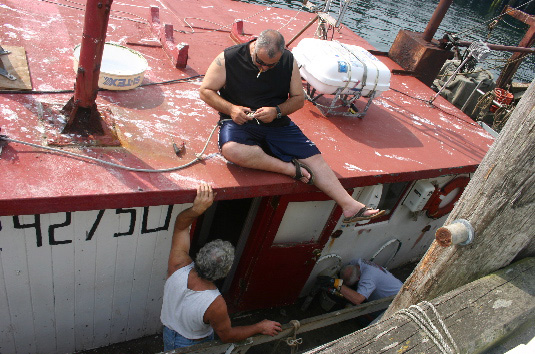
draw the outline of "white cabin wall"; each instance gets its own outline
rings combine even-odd
[[[157,230],[165,224],[169,206],[154,206],[149,208],[143,223],[144,208],[129,208],[118,213],[116,209],[105,210],[98,224],[99,210],[69,213],[61,213],[20,216],[0,216],[0,353],[65,353],[99,347],[156,333],[161,331],[160,313],[173,227],[176,215],[191,204],[174,205],[167,229]],[[15,224],[17,220],[21,222],[18,229]],[[130,235],[119,235],[130,230]],[[42,245],[38,247],[39,233]]]
[[[435,231],[442,226],[448,215],[446,215],[438,219],[432,219],[426,216],[425,211],[413,213],[406,207],[399,203],[388,221],[368,224],[368,223],[361,224],[357,223],[346,225],[342,223],[342,216],[333,231],[342,230],[342,234],[337,238],[331,238],[322,250],[321,257],[329,255],[335,255],[341,258],[341,266],[348,264],[353,258],[361,258],[370,259],[384,244],[393,239],[398,239],[403,244],[396,255],[386,266],[391,269],[420,259],[425,253],[434,239]],[[306,296],[312,288],[317,276],[327,263],[318,264],[312,271],[309,278],[302,291],[300,296]],[[426,180],[441,187],[455,177],[453,176],[445,176]],[[384,252],[394,251],[397,247],[397,243],[393,243]],[[357,198],[361,193],[363,188],[356,188],[353,194]],[[401,202],[405,198],[407,191],[401,198]],[[422,231],[428,226],[428,231]]]

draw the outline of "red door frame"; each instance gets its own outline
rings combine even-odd
[[[269,252],[287,208],[290,202],[321,201],[332,200],[326,194],[318,192],[304,194],[264,197],[261,202],[257,215],[247,242],[228,293],[225,297],[231,312],[248,310],[265,307],[279,306],[293,303],[297,300],[299,293],[306,282],[314,266],[315,262],[302,265],[299,269],[302,275],[292,279],[292,284],[295,284],[296,289],[290,290],[291,294],[281,303],[258,303],[259,299],[251,300],[251,295],[247,296],[246,292],[249,288],[252,276],[260,260]],[[292,245],[294,250],[311,253],[313,249],[323,249],[342,214],[342,210],[339,206],[335,205],[317,241]],[[264,284],[269,287],[280,288],[280,284]],[[280,252],[285,247],[276,247]],[[283,251],[284,256],[288,257],[288,252]],[[257,283],[262,281],[257,279]]]

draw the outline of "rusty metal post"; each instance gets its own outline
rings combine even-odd
[[[104,133],[102,119],[99,114],[95,103],[98,91],[98,82],[110,11],[113,0],[87,0],[86,10],[84,22],[83,35],[80,51],[79,65],[78,67],[74,95],[61,111],[68,116],[68,120],[62,132],[63,133],[73,133],[85,136],[94,134],[101,135]]]
[[[454,0],[441,0],[434,12],[426,28],[423,33],[423,41],[430,42],[433,38],[445,15],[453,1]]]

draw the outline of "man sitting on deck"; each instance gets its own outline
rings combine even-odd
[[[200,88],[200,97],[209,105],[220,112],[220,121],[219,146],[224,157],[228,160],[240,166],[285,174],[304,183],[314,184],[342,207],[345,223],[374,218],[384,214],[383,210],[371,209],[351,197],[341,184],[316,147],[291,120],[288,115],[302,108],[304,104],[304,93],[298,67],[291,52],[286,49],[283,36],[275,30],[266,30],[261,33],[257,39],[228,48],[218,55],[208,69]]]
[[[168,351],[176,348],[185,347],[208,341],[214,338],[214,330],[223,342],[234,342],[243,340],[255,334],[275,335],[281,331],[281,325],[277,322],[266,320],[247,326],[232,327],[228,312],[226,303],[213,281],[225,277],[230,269],[234,259],[234,248],[228,241],[216,240],[208,243],[200,249],[194,262],[189,256],[190,244],[189,228],[195,219],[202,214],[213,204],[214,194],[211,187],[206,184],[201,184],[197,189],[197,195],[191,207],[181,212],[176,219],[168,263],[168,278],[165,284],[161,316],[161,320],[164,326],[163,332],[164,350]]]

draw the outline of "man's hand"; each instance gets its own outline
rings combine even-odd
[[[277,111],[275,107],[262,107],[257,110],[253,116],[253,118],[257,119],[262,122],[265,123],[269,123],[276,119],[277,113]]]
[[[343,279],[338,279],[326,276],[318,276],[316,282],[320,288],[328,289],[329,288],[333,288],[337,290],[340,290],[343,283]]]
[[[205,183],[201,183],[197,188],[197,194],[193,203],[192,210],[198,215],[203,214],[213,203],[215,194],[212,189],[211,186]]]
[[[259,327],[259,333],[266,335],[273,336],[277,335],[282,329],[281,324],[277,322],[268,320],[267,319],[262,321],[257,324]]]
[[[231,109],[230,115],[232,119],[236,124],[241,125],[245,123],[250,120],[255,119],[247,114],[252,112],[250,108],[245,107],[241,106],[233,105]]]

